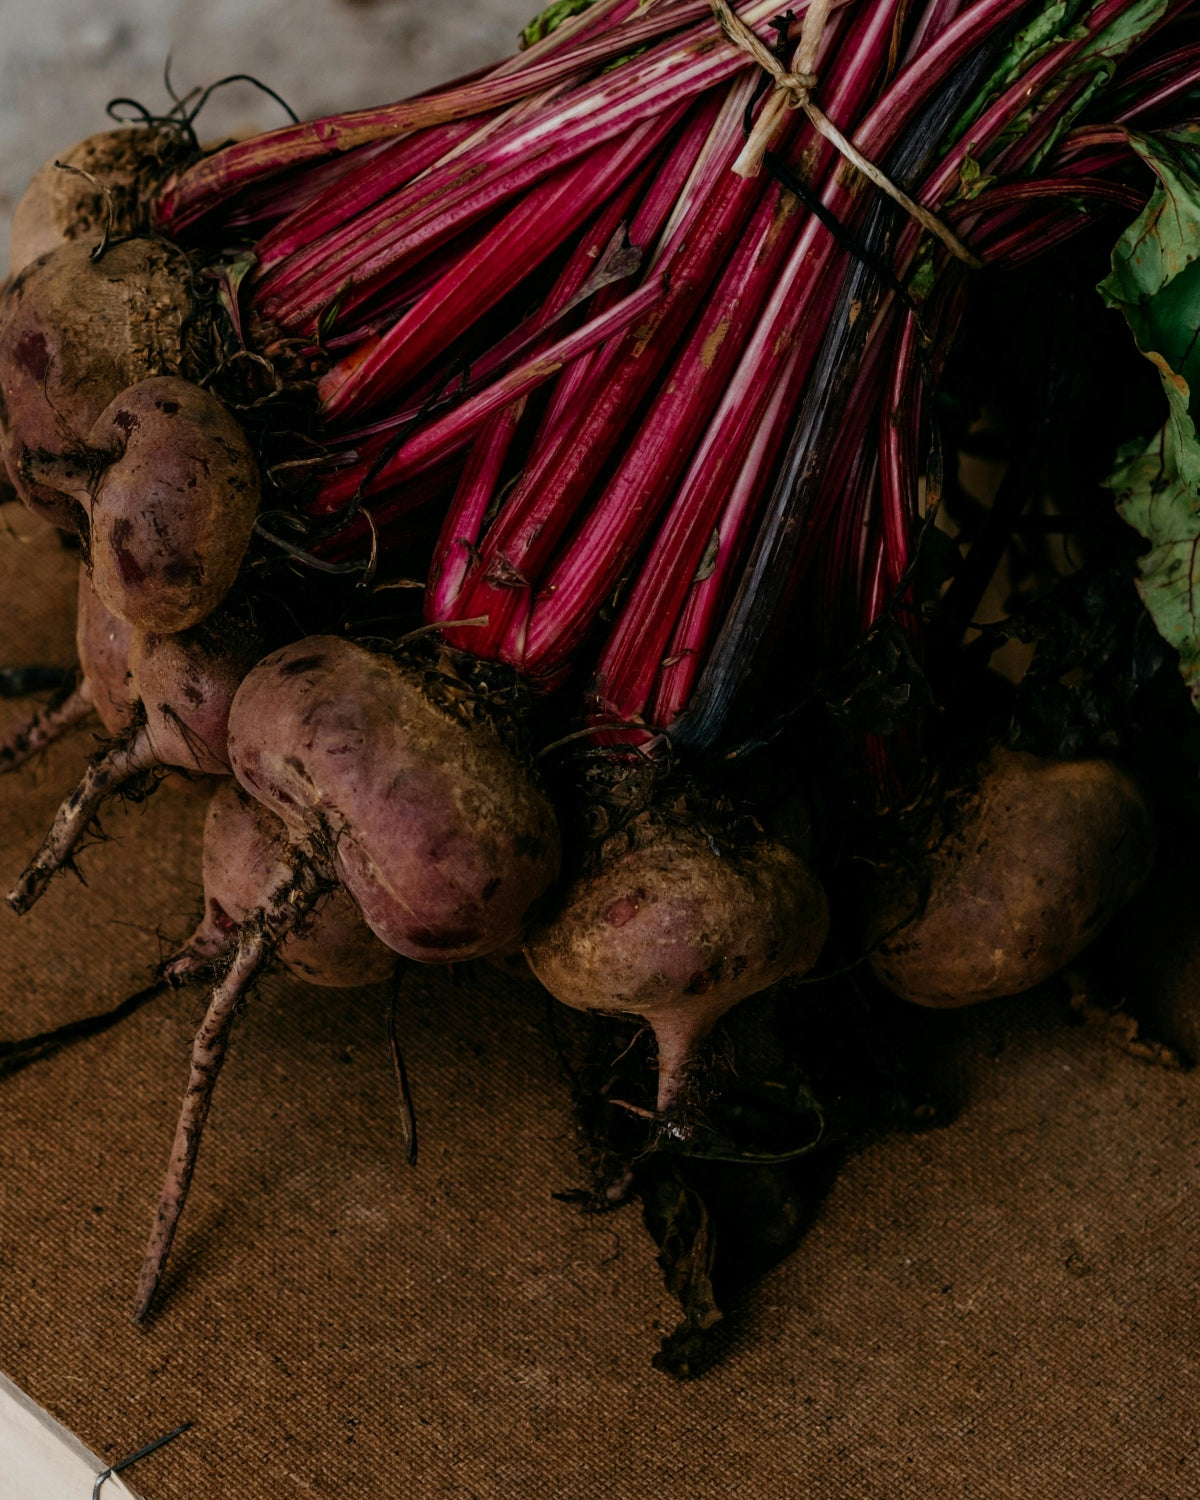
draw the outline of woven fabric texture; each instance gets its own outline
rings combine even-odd
[[[875,1144],[848,1164],[802,1248],[749,1295],[725,1361],[698,1382],[678,1385],[649,1367],[659,1336],[676,1321],[636,1207],[592,1217],[550,1195],[580,1182],[575,1129],[536,991],[479,965],[458,975],[412,971],[400,1024],[422,1133],[418,1168],[403,1165],[380,991],[325,992],[273,977],[238,1022],[158,1316],[143,1330],[129,1324],[134,1278],[169,1145],[202,994],[163,996],[115,1030],[0,1082],[0,1367],[110,1462],[187,1419],[193,1430],[128,1475],[147,1500],[389,1496],[638,1500],[793,1497],[797,1500],[1044,1500],[1048,1496],[1178,1500],[1200,1493],[1198,1357],[1200,1078],[1145,1066],[1037,999],[993,1005],[954,1023],[969,1105],[950,1128]],[[0,912],[0,1035],[19,1035],[107,1005],[143,983],[165,945],[185,935],[199,905],[199,837],[208,787],[176,778],[141,805],[112,811],[79,864],[88,886],[63,875],[26,919]],[[74,562],[44,529],[9,507],[0,548],[0,659],[70,662]],[[93,743],[84,729],[0,784],[0,858],[6,883],[38,840]],[[15,721],[28,704],[0,703],[0,726]]]

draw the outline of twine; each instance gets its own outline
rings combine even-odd
[[[876,165],[869,161],[823,112],[811,97],[818,80],[814,70],[822,36],[834,0],[811,0],[804,17],[793,69],[789,69],[733,10],[727,0],[710,0],[712,10],[726,38],[773,78],[774,90],[733,169],[741,176],[755,175],[786,109],[801,109],[819,134],[874,185],[897,203],[924,228],[936,236],[957,259],[978,270],[985,264],[967,248],[940,218],[904,193]]]

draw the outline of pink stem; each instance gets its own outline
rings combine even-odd
[[[553,553],[601,464],[651,389],[724,258],[738,242],[763,185],[725,173],[717,186],[716,197],[698,217],[691,236],[662,267],[670,286],[655,317],[626,339],[607,379],[553,449],[531,464],[488,534],[466,606],[469,615],[489,614],[490,626],[470,648],[486,655],[496,650],[506,635],[513,613],[526,604],[525,579],[534,577]]]
[[[425,598],[426,619],[431,622],[451,618],[454,601],[465,580],[512,441],[524,411],[524,400],[494,418],[477,439],[436,546]],[[554,320],[575,300],[622,225],[655,165],[651,161],[609,201],[576,247],[536,320],[542,326]],[[556,384],[556,392],[574,369],[587,364],[592,356],[586,354],[569,366]],[[603,287],[591,305],[593,317],[606,293],[619,293],[619,287]]]
[[[759,500],[784,437],[784,422],[795,380],[795,355],[777,380],[775,393],[754,436],[713,536],[715,553],[706,576],[696,575],[660,670],[649,717],[652,724],[666,729],[687,703],[701,664],[703,650],[717,623],[719,609],[741,553]]]
[[[488,143],[482,160],[459,161],[429,173],[387,202],[378,216],[366,215],[349,243],[339,243],[320,276],[305,276],[280,303],[273,316],[288,327],[305,326],[352,276],[358,284],[396,273],[470,221],[498,207],[545,176],[550,163],[560,168],[640,123],[686,103],[739,73],[752,74],[744,53],[729,44],[695,39],[669,44],[591,82],[511,128],[498,132]],[[772,9],[770,0],[754,0],[745,17],[764,31]]]
[[[370,345],[339,363],[317,384],[326,422],[336,422],[350,413],[376,405],[401,388],[505,294],[520,279],[562,244],[624,181],[676,122],[669,111],[664,117],[633,130],[623,141],[607,146],[570,169],[533,188],[470,255],[468,264],[455,265],[394,325]]]
[[[659,254],[662,234],[675,204],[696,167],[707,140],[714,129],[723,103],[716,96],[697,105],[690,116],[686,129],[659,172],[655,174],[628,231],[631,245]],[[573,363],[556,384],[531,448],[535,453],[561,438],[577,410],[582,391],[603,379],[603,370],[618,350],[600,348]],[[600,294],[596,305],[597,312],[616,295],[616,288]]]
[[[549,380],[574,358],[621,332],[649,313],[666,292],[662,277],[655,277],[605,312],[528,359],[436,421],[430,422],[399,448],[373,482],[372,493],[376,493],[422,471],[467,446],[492,415]]]
[[[693,456],[652,554],[614,631],[602,673],[622,677],[618,661],[627,649],[640,685],[627,702],[639,701],[624,717],[641,711],[675,621],[746,453],[796,343],[800,311],[815,287],[796,267],[796,234],[786,232],[794,201],[767,199],[709,302],[701,320],[606,492],[541,588],[516,659],[535,677],[555,672],[591,628],[598,606],[612,590]],[[838,62],[828,103],[839,115],[854,115],[865,106],[874,82],[874,68],[890,39],[895,5],[879,5],[861,13]],[[777,309],[770,343],[758,338],[765,304]],[[805,344],[807,360],[813,357],[823,331],[814,317]],[[822,141],[810,171],[831,167],[831,149]],[[781,297],[797,314],[782,326]],[[713,402],[722,397],[719,412],[713,417]],[[754,346],[754,359],[742,354]]]
[[[256,276],[260,286],[284,262],[322,237],[327,232],[346,224],[391,191],[438,161],[453,145],[473,132],[474,122],[457,121],[393,141],[382,141],[331,164],[342,168],[335,181],[303,202],[259,241],[255,248],[257,264]]]
[[[251,183],[287,169],[336,156],[381,138],[389,138],[487,112],[588,73],[694,19],[710,13],[706,0],[695,0],[691,6],[661,7],[642,19],[619,24],[590,40],[564,47],[552,37],[481,78],[400,102],[288,126],[239,142],[205,158],[167,183],[155,206],[155,218],[160,228],[176,236]]]

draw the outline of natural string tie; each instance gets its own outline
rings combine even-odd
[[[814,127],[856,169],[945,245],[955,257],[977,270],[985,264],[967,248],[941,219],[903,192],[842,133],[813,100],[812,92],[818,82],[814,67],[833,0],[809,0],[792,69],[788,69],[781,60],[734,11],[727,0],[710,0],[711,8],[726,38],[753,59],[774,81],[774,91],[733,168],[740,176],[756,176],[763,157],[786,109],[801,109]]]

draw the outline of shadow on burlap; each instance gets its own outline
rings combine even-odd
[[[200,994],[166,995],[114,1031],[0,1083],[0,1366],[110,1462],[186,1419],[194,1429],[128,1475],[147,1498],[398,1495],[647,1500],[668,1496],[891,1500],[1187,1497],[1200,1491],[1196,1199],[1200,1079],[1145,1067],[1029,1001],[989,1007],[964,1021],[958,1046],[970,1103],[949,1129],[878,1143],[848,1165],[804,1245],[751,1294],[724,1363],[693,1385],[676,1385],[648,1365],[661,1333],[674,1322],[636,1206],[590,1218],[550,1196],[581,1182],[574,1125],[536,993],[488,970],[461,976],[410,971],[401,1026],[422,1131],[419,1168],[403,1166],[380,991],[324,992],[272,978],[238,1024],[159,1314],[145,1331],[128,1322],[135,1273],[173,1129]],[[81,865],[89,886],[63,876],[29,918],[0,917],[0,1035],[21,1034],[106,1005],[142,983],[165,942],[183,937],[198,906],[199,838],[207,787],[175,780],[142,806],[112,812]],[[73,562],[42,532],[9,512],[34,542],[0,541],[4,660],[69,660]],[[36,842],[91,744],[85,730],[0,786],[0,846],[5,880]],[[7,724],[23,706],[0,703]]]

